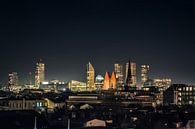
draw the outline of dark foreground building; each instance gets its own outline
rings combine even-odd
[[[24,111],[0,111],[0,129],[36,129],[34,128],[41,129],[49,129],[48,123],[45,117],[34,111],[30,110],[26,110]]]
[[[167,105],[179,105],[177,106],[186,105],[190,105],[195,106],[195,87],[194,85],[178,84],[174,84],[170,86],[164,93],[164,104]]]

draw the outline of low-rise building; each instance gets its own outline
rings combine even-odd
[[[72,80],[68,83],[68,87],[71,91],[75,92],[79,92],[86,91],[87,90],[87,86],[85,82],[78,81],[74,80]]]
[[[176,105],[191,105],[195,106],[195,85],[178,84],[174,84],[170,86],[164,93],[164,104],[171,105],[171,104]]]
[[[154,79],[154,85],[158,87],[161,92],[162,90],[162,92],[166,90],[172,83],[172,80],[169,78],[164,78],[162,79]]]
[[[59,108],[63,108],[65,105],[65,101],[64,101],[60,99],[58,99],[54,98],[56,99],[46,98],[45,99],[47,102],[47,108],[50,109]]]
[[[20,99],[15,99],[9,100],[9,108],[12,110],[31,110],[44,107],[47,107],[47,101],[43,99],[28,99],[22,98]]]

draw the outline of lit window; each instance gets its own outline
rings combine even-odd
[[[37,102],[37,107],[39,107],[39,102]]]

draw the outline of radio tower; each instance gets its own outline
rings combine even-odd
[[[29,72],[29,84],[31,87],[32,83],[32,72]]]

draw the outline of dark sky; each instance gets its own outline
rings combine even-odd
[[[72,79],[85,80],[85,66],[90,60],[96,70],[96,74],[103,74],[106,70],[110,71],[113,70],[113,64],[118,61],[125,63],[130,58],[138,64],[138,68],[142,64],[150,64],[150,78],[168,77],[172,78],[175,83],[195,83],[195,5],[192,0],[156,0],[152,1],[148,0],[82,0],[65,0],[61,1],[55,0],[51,1],[47,0],[32,1],[28,0],[22,1],[8,1],[0,2],[0,57],[1,61],[0,66],[0,79],[1,83],[5,83],[9,72],[13,71],[17,71],[22,81],[26,80],[29,71],[35,72],[35,64],[38,59],[42,58],[46,64],[46,74],[47,79],[55,79],[68,80]]]

